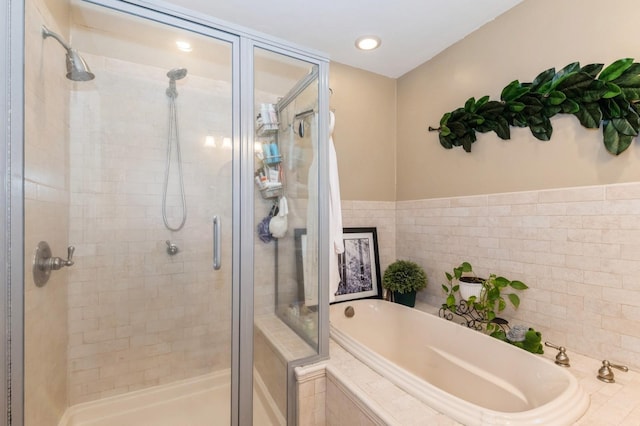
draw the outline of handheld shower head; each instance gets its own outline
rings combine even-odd
[[[92,80],[96,77],[90,70],[87,64],[76,50],[69,45],[57,34],[51,31],[44,25],[42,28],[42,34],[43,38],[52,37],[60,43],[66,49],[66,62],[67,72],[66,77],[73,81],[87,81]]]
[[[169,86],[166,90],[166,94],[171,98],[175,99],[178,95],[175,82],[177,80],[183,79],[187,74],[187,68],[174,68],[170,70],[166,74],[169,79]]]
[[[185,68],[174,68],[167,72],[167,77],[171,80],[179,80],[183,78],[187,75],[187,69]]]

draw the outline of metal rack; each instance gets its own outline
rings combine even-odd
[[[508,321],[502,318],[497,317],[489,321],[485,318],[483,314],[479,312],[465,300],[461,300],[458,304],[451,308],[445,304],[441,306],[438,313],[439,317],[452,321],[455,315],[462,319],[461,325],[480,331],[482,330],[486,324],[492,323],[497,325],[506,333],[509,329]]]

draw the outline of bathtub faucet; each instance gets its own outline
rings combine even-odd
[[[614,383],[615,381],[613,372],[610,368],[615,368],[625,372],[629,371],[628,370],[628,366],[612,364],[607,360],[602,360],[602,367],[598,371],[597,379],[598,379],[607,383]]]
[[[566,348],[563,346],[558,346],[554,344],[549,342],[545,342],[545,346],[547,346],[555,349],[559,351],[555,358],[555,363],[558,365],[565,367],[570,367],[569,357],[566,354]]]

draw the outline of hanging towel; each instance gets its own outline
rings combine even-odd
[[[288,206],[286,197],[282,196],[279,201],[278,214],[271,219],[269,223],[269,230],[273,238],[281,238],[285,236],[288,228],[288,222],[287,218],[288,212]]]
[[[329,274],[329,298],[330,302],[334,301],[340,280],[338,260],[338,255],[344,253],[345,249],[344,247],[341,203],[337,157],[332,136],[334,131],[335,119],[334,113],[330,110],[329,165],[329,211],[330,248],[329,265],[330,269]]]

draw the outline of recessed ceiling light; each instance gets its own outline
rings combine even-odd
[[[372,36],[361,36],[356,40],[355,44],[358,49],[365,50],[372,50],[377,48],[380,46],[381,42],[380,38],[376,36]]]
[[[192,47],[190,43],[185,41],[176,41],[176,44],[179,50],[186,52],[190,52],[192,51]]]

